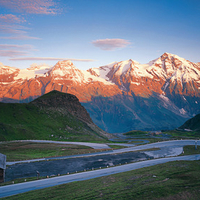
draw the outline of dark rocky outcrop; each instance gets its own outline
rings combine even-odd
[[[186,121],[183,125],[178,128],[184,130],[189,130],[196,131],[200,132],[200,114],[197,114],[196,116]]]
[[[74,95],[68,93],[64,93],[54,90],[38,98],[31,102],[29,103],[31,104],[41,108],[50,108],[53,110],[58,110],[58,108],[60,112],[68,112],[74,116],[85,122],[89,123],[93,123],[91,118],[87,111],[80,103],[77,97]]]

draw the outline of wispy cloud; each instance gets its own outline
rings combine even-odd
[[[25,60],[23,61],[32,60],[69,60],[73,61],[86,62],[93,62],[97,60],[89,59],[84,59],[68,58],[62,58],[46,57],[25,57],[21,58],[12,58],[8,60],[18,61],[22,61]]]
[[[9,25],[0,25],[0,33],[7,34],[24,34],[27,32],[19,29],[23,29],[23,26]]]
[[[28,53],[24,51],[14,50],[0,50],[0,56],[3,57],[11,57],[22,56],[26,56],[27,54]]]
[[[11,14],[4,14],[6,15],[0,14],[0,22],[5,23],[21,23],[27,21],[23,18],[21,18],[15,15]]]
[[[57,2],[53,0],[0,0],[0,6],[13,10],[20,13],[38,14],[47,14],[45,15],[52,14],[57,14],[59,11],[57,7]]]
[[[15,36],[5,37],[0,37],[0,39],[15,40],[32,40],[32,39],[36,40],[40,40],[41,38],[29,36],[27,35],[19,35]]]
[[[114,50],[119,48],[123,48],[129,45],[130,44],[131,44],[128,40],[122,39],[98,39],[100,40],[93,41],[92,44],[95,44],[93,45],[103,50],[110,51],[110,50]]]
[[[3,57],[8,57],[12,58],[20,56],[26,56],[28,55],[30,51],[35,51],[34,47],[31,45],[26,44],[22,45],[10,44],[0,44],[0,56]]]
[[[73,61],[88,62],[93,62],[96,60],[90,59],[82,59],[66,58],[62,58],[46,57],[23,57],[19,58],[12,58],[8,60],[17,61],[26,61],[30,60],[34,61],[36,60],[40,61],[44,60],[48,61],[49,60],[56,60],[54,61],[59,60],[69,60]]]
[[[34,49],[32,45],[26,44],[22,45],[12,44],[0,44],[0,49],[9,49],[13,48],[30,50],[30,49]]]
[[[22,40],[35,39],[39,39],[41,38],[29,36],[28,35],[27,31],[24,31],[28,29],[26,27],[13,24],[6,25],[4,24],[0,24],[0,33],[4,34],[8,35],[6,34],[11,34],[11,36],[4,36],[0,37],[0,39],[17,40]]]

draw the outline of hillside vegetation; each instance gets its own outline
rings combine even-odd
[[[181,129],[186,129],[195,131],[200,132],[200,114],[198,114],[192,118],[188,120],[180,127],[178,128]]]
[[[14,140],[35,139],[44,139],[76,141],[105,141],[109,135],[94,124],[91,119],[84,107],[80,104],[78,100],[74,95],[62,93],[57,91],[53,91],[33,101],[33,102],[21,104],[15,103],[0,103],[0,141]]]
[[[181,126],[175,130],[167,131],[164,132],[178,139],[182,138],[183,139],[189,138],[194,139],[194,138],[199,139],[200,137],[200,114],[198,114],[192,118],[188,120]]]
[[[53,187],[32,191],[25,193],[5,198],[10,200],[27,199],[66,199],[66,195],[68,199],[85,199],[90,200],[97,199],[114,200],[116,199],[131,200],[135,199],[140,200],[148,199],[149,200],[178,200],[176,199],[187,200],[191,199],[194,200],[199,200],[199,196],[200,184],[199,174],[200,166],[199,161],[176,161],[153,166],[131,171],[97,178],[89,180],[83,181],[78,181]]]

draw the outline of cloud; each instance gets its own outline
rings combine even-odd
[[[18,29],[22,29],[17,26],[13,25],[0,25],[0,33],[7,34],[24,34],[28,32],[21,30]]]
[[[28,44],[21,45],[11,44],[0,44],[0,49],[10,49],[14,48],[17,49],[15,48],[20,49],[27,49],[25,50],[33,49],[33,46]]]
[[[40,40],[41,38],[29,36],[27,35],[20,35],[16,36],[4,37],[0,37],[0,39],[15,40],[27,40],[31,39],[32,41],[32,39],[36,40]]]
[[[24,56],[28,55],[30,51],[34,51],[35,50],[33,46],[31,45],[26,44],[22,45],[10,44],[0,44],[0,56],[3,57],[12,57],[12,58],[20,56]]]
[[[0,50],[0,56],[3,57],[11,57],[22,56],[26,56],[27,54],[28,53],[24,51],[12,50]]]
[[[57,3],[53,0],[0,0],[0,6],[13,10],[20,13],[38,14],[56,14],[60,11],[57,8]]]
[[[122,39],[98,39],[100,40],[93,41],[92,44],[95,44],[93,45],[103,50],[108,50],[106,51],[114,50],[118,48],[123,48],[129,45],[130,44],[131,44],[128,40]]]
[[[17,23],[26,22],[26,20],[22,18],[17,17],[16,15],[8,14],[2,15],[4,14],[0,14],[0,22],[3,23],[8,23],[6,24],[11,23]]]
[[[73,61],[88,62],[93,62],[96,60],[90,59],[82,59],[66,58],[62,58],[46,57],[23,57],[19,58],[12,58],[8,60],[17,61],[26,61],[30,60],[28,61],[33,60],[31,61],[36,60],[41,61],[43,60],[47,60],[45,61],[50,60],[56,60],[54,61],[59,60],[69,60]]]
[[[23,26],[15,25],[10,25],[12,24],[8,25],[0,24],[0,33],[7,34],[5,35],[10,34],[12,35],[10,36],[8,36],[0,37],[0,39],[17,40],[21,40],[34,39],[39,39],[41,38],[29,36],[27,35],[27,31],[24,31],[29,28],[27,28]],[[25,29],[25,30],[21,30],[24,29]]]

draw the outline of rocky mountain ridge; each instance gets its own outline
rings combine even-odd
[[[200,65],[189,61],[176,55],[168,53],[165,53],[158,58],[146,64],[141,64],[131,59],[126,61],[116,62],[97,68],[92,68],[86,71],[76,68],[71,61],[60,61],[54,66],[33,66],[30,68],[22,70],[0,65],[0,99],[4,102],[29,102],[40,96],[53,90],[74,94],[86,108],[94,122],[103,129],[109,132],[123,132],[133,129],[150,130],[175,128],[179,126],[187,119],[200,112],[199,104],[200,102]],[[124,120],[124,125],[119,123]],[[118,126],[115,122],[119,122]]]
[[[116,84],[120,89],[128,92],[129,93],[133,92],[137,95],[141,96],[150,95],[154,92],[165,95],[167,91],[170,93],[174,92],[185,95],[190,95],[199,96],[200,78],[200,68],[198,64],[189,61],[176,55],[168,53],[164,53],[163,55],[158,58],[148,63],[143,65],[137,62],[130,59],[130,60],[119,62],[112,65],[105,66],[98,68],[93,68],[89,70],[93,75],[104,78]]]

